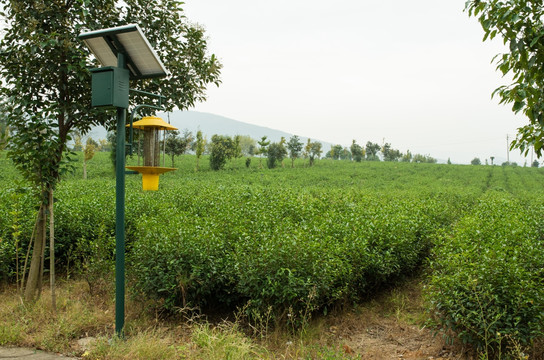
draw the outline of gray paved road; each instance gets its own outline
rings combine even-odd
[[[14,348],[0,347],[0,359],[28,360],[75,360],[78,358],[67,357],[60,355],[48,353],[33,349],[27,348]]]

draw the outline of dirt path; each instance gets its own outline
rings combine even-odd
[[[445,345],[442,338],[433,336],[431,332],[427,329],[421,329],[414,325],[401,324],[397,320],[391,319],[382,319],[364,324],[354,324],[341,326],[341,330],[332,326],[330,330],[343,345],[344,351],[349,354],[356,355],[360,355],[364,359],[393,359],[397,358],[406,359],[449,359],[454,358],[458,359],[463,358],[460,354],[455,354],[452,348]]]
[[[471,359],[461,347],[448,346],[440,334],[434,336],[432,331],[425,327],[425,320],[426,316],[421,294],[422,285],[414,281],[400,288],[386,291],[374,300],[362,305],[350,312],[333,317],[324,325],[329,337],[329,341],[341,345],[346,353],[364,359]]]

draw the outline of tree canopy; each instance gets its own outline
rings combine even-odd
[[[0,71],[2,111],[7,119],[11,137],[8,146],[8,155],[25,178],[33,185],[40,197],[40,209],[32,259],[25,298],[33,299],[38,283],[37,270],[43,267],[42,250],[45,245],[45,210],[52,202],[54,188],[66,166],[65,151],[71,132],[87,133],[94,124],[112,128],[113,113],[91,107],[91,79],[89,69],[98,65],[78,36],[82,32],[135,23],[139,25],[170,73],[166,78],[132,82],[129,87],[161,94],[167,97],[166,110],[185,109],[205,99],[206,85],[219,84],[220,64],[214,55],[208,55],[204,32],[200,27],[189,24],[183,15],[182,2],[175,0],[125,0],[121,1],[101,0],[64,0],[54,1],[0,0],[0,17],[5,27],[0,36]],[[132,96],[131,104],[144,102],[141,96]],[[52,205],[49,209],[50,219],[54,219]],[[51,255],[54,248],[51,240]]]
[[[366,144],[365,149],[366,159],[370,161],[379,161],[378,152],[379,152],[381,148],[379,144],[368,141]]]
[[[362,147],[358,144],[357,145],[356,140],[353,140],[350,148],[353,158],[356,162],[361,162],[364,156],[364,151]]]
[[[267,165],[269,169],[272,169],[276,167],[278,163],[281,163],[286,155],[287,155],[287,150],[284,145],[280,142],[278,143],[273,143],[269,144],[267,152]]]
[[[322,153],[322,145],[320,142],[316,141],[312,142],[311,139],[308,138],[306,146],[304,148],[304,158],[308,157],[309,159],[309,166],[313,166],[316,158],[318,160]]]
[[[1,8],[0,15],[7,26],[0,42],[3,55],[0,59],[0,74],[3,84],[2,91],[10,127],[16,135],[9,149],[15,164],[24,174],[41,173],[37,182],[54,184],[58,177],[62,158],[70,132],[77,131],[84,134],[94,125],[102,124],[111,127],[113,116],[103,110],[90,108],[91,97],[89,68],[98,65],[78,36],[81,32],[133,23],[138,23],[171,74],[167,78],[142,81],[131,81],[131,88],[160,93],[167,97],[166,110],[187,108],[204,99],[207,84],[219,84],[220,64],[214,55],[208,55],[206,42],[203,30],[197,26],[190,25],[185,18],[179,1],[165,0],[151,2],[142,0],[110,1],[99,0],[45,1],[14,1],[0,0]],[[132,103],[140,103],[144,100],[138,96],[132,96]],[[42,148],[40,154],[33,150],[38,143]],[[25,155],[33,159],[20,160]],[[38,139],[31,134],[41,133]]]
[[[181,137],[179,131],[171,131],[167,132],[166,136],[165,153],[171,157],[172,163],[172,167],[175,167],[175,156],[178,156],[184,154],[190,146],[193,140],[192,134],[189,130],[185,129]]]
[[[304,145],[303,143],[297,135],[293,135],[289,140],[287,144],[287,148],[289,152],[289,155],[292,161],[291,167],[293,168],[295,159],[297,159],[300,155],[302,151]]]
[[[498,95],[501,103],[512,104],[512,110],[516,113],[522,112],[527,116],[529,123],[519,128],[517,138],[512,143],[512,148],[518,148],[527,155],[528,151],[533,147],[538,157],[542,155],[544,144],[544,28],[543,20],[544,14],[544,3],[539,0],[511,0],[506,2],[501,0],[467,0],[465,7],[469,15],[477,17],[484,31],[483,42],[499,35],[508,47],[509,52],[497,55],[494,59],[498,69],[504,75],[510,74],[512,78],[511,84],[501,86],[494,91],[492,95]]]
[[[210,148],[210,166],[212,170],[219,170],[223,168],[228,160],[237,157],[241,154],[239,146],[239,140],[236,136],[234,139],[229,136],[219,135],[213,135],[211,139]]]

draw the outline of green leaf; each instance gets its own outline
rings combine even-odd
[[[525,105],[526,104],[522,101],[515,101],[513,106],[512,109],[515,113],[520,112],[518,111],[522,110]]]

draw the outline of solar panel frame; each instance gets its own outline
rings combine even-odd
[[[169,76],[168,71],[138,25],[136,23],[122,26],[82,33],[78,36],[88,47],[102,66],[117,66],[117,55],[120,51],[125,54],[127,58],[127,66],[130,72],[131,79],[143,79]]]

